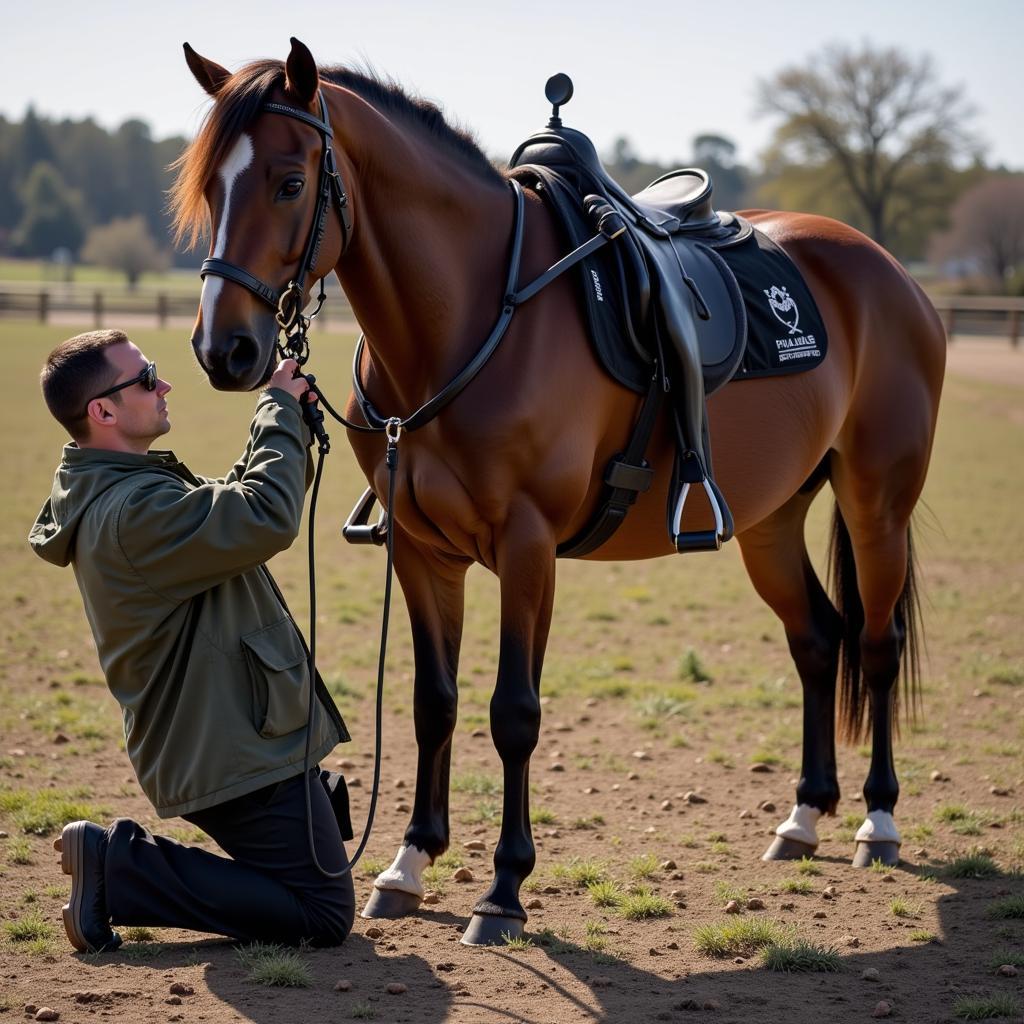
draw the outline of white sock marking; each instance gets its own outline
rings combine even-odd
[[[431,858],[429,854],[415,846],[403,845],[390,867],[377,876],[374,884],[376,889],[389,890],[400,890],[422,898],[425,892],[422,880],[422,871],[431,864]]]
[[[800,841],[816,847],[819,842],[816,831],[816,824],[823,812],[816,808],[809,805],[800,804],[794,806],[788,819],[776,828],[776,835],[785,838]]]
[[[893,816],[888,812],[877,810],[869,813],[855,836],[856,842],[890,842],[901,843],[901,837],[895,825]]]
[[[215,235],[215,246],[212,256],[221,259],[226,249],[227,229],[232,189],[238,178],[253,160],[254,152],[251,138],[243,133],[239,137],[235,145],[218,172],[224,186],[225,193],[221,217]],[[208,355],[212,342],[211,330],[216,302],[223,288],[224,279],[211,275],[204,278],[201,296],[201,305],[203,324],[203,333],[200,348],[200,355]]]

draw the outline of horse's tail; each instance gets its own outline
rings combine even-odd
[[[828,557],[833,600],[842,620],[840,659],[840,698],[838,718],[840,735],[851,742],[858,742],[868,734],[868,700],[862,678],[860,638],[864,623],[864,612],[859,591],[852,543],[839,507],[834,505]],[[901,671],[903,694],[898,680],[893,701],[893,725],[897,730],[899,706],[905,700],[908,719],[915,718],[920,707],[920,603],[916,580],[916,560],[914,550],[912,524],[907,525],[907,561],[905,581],[894,611],[897,628],[904,633]]]

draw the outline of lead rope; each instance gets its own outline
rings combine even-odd
[[[315,515],[324,461],[330,450],[329,439],[322,426],[323,414],[303,402],[304,413],[308,409],[307,420],[318,440],[318,458],[311,495],[308,531],[308,567],[310,594],[309,665],[310,689],[304,761],[306,820],[309,849],[315,868],[326,878],[336,879],[350,873],[363,854],[370,836],[378,798],[381,766],[383,688],[393,580],[393,554],[394,530],[388,530],[385,590],[378,664],[375,712],[375,737],[374,775],[366,824],[358,847],[346,866],[337,872],[328,871],[320,863],[316,852],[312,821],[311,795],[309,787],[311,738],[316,695],[316,596],[315,573]],[[401,433],[401,423],[397,418],[389,421],[386,430],[387,441],[386,464],[388,471],[387,511],[388,521],[392,522],[395,482],[398,463],[398,444]]]

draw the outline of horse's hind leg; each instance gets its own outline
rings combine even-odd
[[[504,793],[501,831],[494,855],[495,876],[490,887],[474,907],[473,917],[461,941],[468,945],[499,944],[521,935],[527,916],[519,898],[520,885],[533,870],[536,858],[529,817],[529,761],[538,739],[541,715],[539,685],[551,616],[555,577],[554,539],[548,522],[531,506],[512,515],[496,546],[501,602],[500,648],[497,682],[490,708],[492,737],[503,764]]]
[[[812,499],[824,480],[824,476],[797,494],[771,516],[738,537],[746,569],[758,593],[781,619],[803,690],[803,742],[801,774],[796,793],[796,803],[789,818],[778,827],[775,839],[764,855],[764,860],[795,859],[813,854],[818,844],[816,822],[823,813],[833,814],[839,799],[835,752],[835,693],[841,634],[841,619],[827,596],[809,560],[804,538],[804,521]]]
[[[392,865],[378,876],[362,917],[399,917],[416,911],[425,895],[422,874],[426,867],[449,846],[448,802],[451,741],[457,717],[457,673],[463,622],[464,580],[468,564],[429,557],[396,526],[396,567],[410,616],[415,661],[414,718],[418,752],[416,787],[412,816],[401,847]]]

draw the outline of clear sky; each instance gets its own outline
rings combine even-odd
[[[0,59],[0,113],[19,120],[30,103],[45,116],[92,117],[109,128],[134,115],[150,123],[156,137],[193,133],[206,105],[181,56],[182,41],[231,69],[255,57],[285,57],[290,34],[304,40],[320,64],[366,61],[444,107],[449,116],[474,130],[488,153],[506,155],[528,134],[543,127],[548,111],[542,88],[548,75],[563,70],[574,79],[576,95],[564,112],[566,123],[586,131],[604,151],[618,134],[629,136],[638,154],[665,162],[689,157],[692,136],[712,130],[736,141],[741,161],[752,162],[770,137],[773,121],[755,111],[755,83],[780,68],[809,60],[830,42],[896,45],[913,54],[931,54],[944,84],[962,83],[978,114],[973,127],[986,143],[987,158],[1024,170],[1024,118],[1021,114],[1021,48],[1024,37],[1024,0],[821,0],[628,2],[605,0],[505,0],[501,4],[478,0],[359,0],[249,0],[245,3],[185,0],[161,4],[104,0],[38,0],[33,4],[5,5]]]

